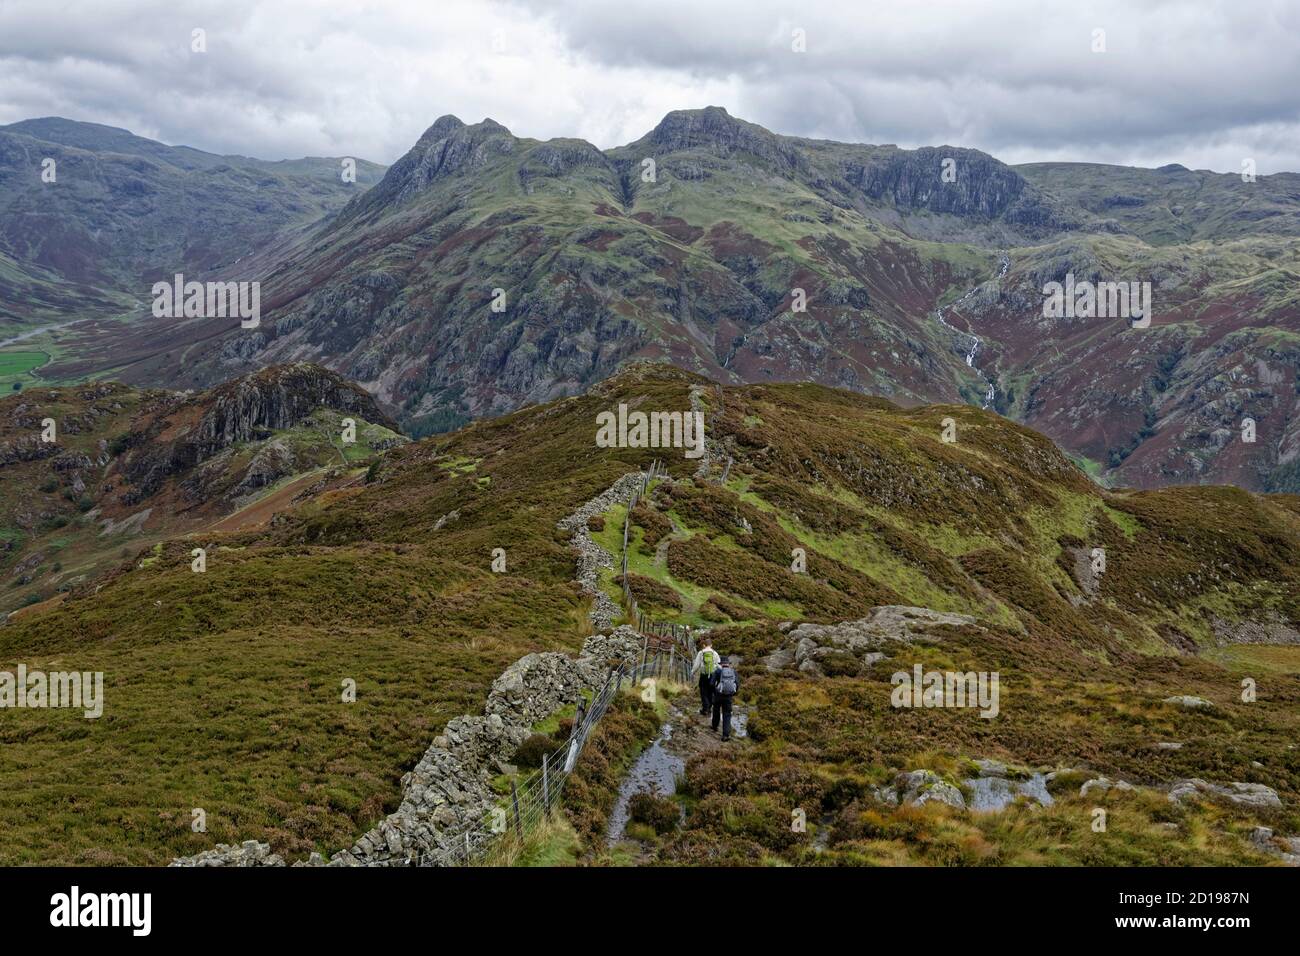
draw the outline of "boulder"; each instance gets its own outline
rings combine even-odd
[[[1214,704],[1206,699],[1189,695],[1177,695],[1165,698],[1162,702],[1178,707],[1185,710],[1209,710],[1214,708]]]
[[[1131,784],[1124,781],[1113,781],[1103,776],[1089,780],[1080,786],[1079,796],[1087,796],[1091,791],[1107,792],[1113,789],[1123,792],[1131,792],[1137,789]]]
[[[1190,797],[1201,795],[1228,800],[1233,803],[1245,806],[1259,808],[1265,807],[1278,808],[1282,806],[1281,800],[1275,790],[1262,784],[1235,782],[1224,784],[1211,783],[1199,778],[1190,778],[1176,781],[1171,785],[1168,795],[1170,802],[1180,803]]]
[[[960,789],[944,780],[932,770],[917,770],[900,774],[895,779],[895,786],[903,804],[920,806],[930,802],[939,802],[958,809],[965,809],[966,805],[964,797]]]

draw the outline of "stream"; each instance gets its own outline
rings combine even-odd
[[[985,378],[987,387],[982,408],[987,409],[992,407],[996,394],[996,378],[986,374],[976,367],[975,362],[982,344],[981,338],[972,332],[959,330],[946,321],[943,308],[939,308],[935,312],[939,322],[960,338],[966,338],[971,341],[965,356],[965,362],[968,367],[980,373]],[[947,307],[950,310],[956,309],[976,294],[981,285],[977,285],[969,290],[957,300]],[[994,278],[1001,279],[1006,275],[1010,265],[1009,255],[1001,252],[999,260],[999,271]]]

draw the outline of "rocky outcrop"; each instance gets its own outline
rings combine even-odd
[[[1079,796],[1086,796],[1093,792],[1104,793],[1114,790],[1124,792],[1131,792],[1137,790],[1135,786],[1125,781],[1115,781],[1103,776],[1086,780],[1080,787]]]
[[[519,143],[506,127],[490,119],[485,119],[479,124],[467,125],[454,115],[444,115],[434,122],[407,153],[389,168],[380,182],[349,204],[338,216],[338,224],[407,202],[441,180],[454,175],[470,173],[485,167],[498,157],[511,154],[519,148]]]
[[[1077,605],[1091,603],[1097,596],[1100,590],[1100,577],[1094,569],[1090,550],[1086,548],[1073,547],[1064,549],[1070,557],[1072,564],[1072,578],[1083,593],[1082,597],[1071,595],[1071,603]]]
[[[960,789],[930,770],[916,770],[898,774],[894,781],[894,789],[898,796],[899,801],[905,805],[921,806],[932,802],[942,803],[957,809],[966,809],[966,802]]]
[[[1252,832],[1250,838],[1252,845],[1263,852],[1279,857],[1283,863],[1289,866],[1300,866],[1300,836],[1283,837],[1277,836],[1272,828],[1257,825]]]
[[[125,458],[121,470],[135,488],[126,503],[135,504],[157,491],[169,477],[199,466],[229,448],[299,424],[321,408],[329,408],[393,430],[397,428],[365,390],[322,367],[305,362],[288,365],[273,366],[173,404],[140,423],[132,451]],[[265,475],[279,466],[268,458],[257,466]],[[257,473],[244,479],[256,482]]]
[[[647,155],[700,150],[722,158],[741,153],[786,171],[806,170],[808,163],[793,141],[773,133],[761,127],[733,117],[722,107],[711,106],[697,110],[680,110],[669,112],[651,132],[633,147],[642,149]]]
[[[489,785],[537,722],[578,699],[583,688],[594,688],[606,679],[611,668],[634,659],[642,647],[641,639],[631,628],[622,627],[610,633],[590,636],[577,659],[553,652],[529,654],[510,665],[491,686],[482,714],[454,717],[402,781],[402,800],[398,809],[349,848],[334,855],[327,864],[318,856],[293,865],[370,866],[451,865],[490,842],[492,835],[479,824],[496,806],[498,797]],[[174,866],[282,866],[285,862],[265,845],[252,840],[237,846],[220,845],[199,855],[172,861]]]
[[[1163,703],[1185,710],[1194,711],[1207,711],[1214,709],[1214,704],[1210,701],[1200,697],[1189,695],[1175,695],[1163,699]]]
[[[786,644],[765,659],[766,668],[776,671],[793,665],[806,674],[823,675],[828,666],[842,662],[852,656],[863,668],[887,657],[886,650],[898,645],[909,646],[914,643],[939,642],[942,638],[942,628],[975,626],[975,619],[967,615],[933,611],[925,608],[892,605],[876,607],[866,618],[834,624],[801,624],[786,631]]]
[[[1275,614],[1254,619],[1238,622],[1230,622],[1216,617],[1211,621],[1216,642],[1221,645],[1240,644],[1286,645],[1300,644],[1300,632],[1279,615]]]
[[[351,414],[393,430],[398,428],[379,408],[372,397],[362,388],[323,367],[305,362],[271,367],[220,386],[205,394],[201,400],[205,407],[201,418],[188,437],[200,450],[200,454],[250,440],[267,430],[280,430],[293,427],[323,407]]]
[[[64,449],[56,443],[42,441],[39,434],[35,433],[10,441],[0,442],[0,467],[16,463],[46,459],[61,455]]]
[[[1227,800],[1235,804],[1255,808],[1278,808],[1282,806],[1281,800],[1275,790],[1263,784],[1232,782],[1225,784],[1211,783],[1199,778],[1191,778],[1177,781],[1171,785],[1168,795],[1169,801],[1179,804],[1189,798],[1203,796]]]

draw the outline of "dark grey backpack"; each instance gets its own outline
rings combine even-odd
[[[736,671],[728,665],[722,665],[719,670],[716,691],[719,695],[731,697],[736,694],[738,688]]]

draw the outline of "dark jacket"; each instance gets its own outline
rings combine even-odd
[[[718,689],[720,684],[722,673],[725,670],[730,670],[735,676],[736,693],[738,694],[740,685],[739,677],[733,665],[725,664],[717,667],[709,677],[709,683],[714,693],[719,693]],[[733,696],[731,695],[721,695],[724,696]]]

